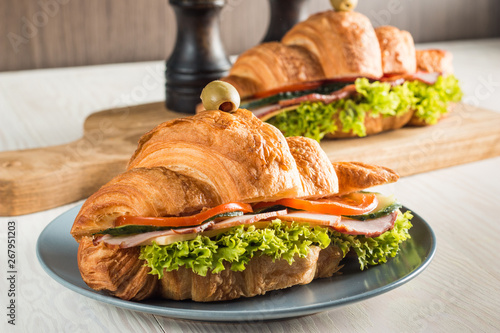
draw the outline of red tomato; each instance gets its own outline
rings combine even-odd
[[[258,209],[275,205],[280,205],[296,209],[313,212],[335,215],[358,215],[365,214],[375,209],[378,204],[378,200],[374,193],[368,193],[357,192],[341,196],[334,196],[313,201],[300,199],[283,199],[273,202],[259,203],[253,206],[254,209]]]
[[[226,203],[191,216],[173,217],[151,217],[129,216],[119,216],[115,222],[115,226],[132,225],[164,226],[170,227],[193,226],[201,224],[204,221],[216,215],[229,212],[240,211],[245,213],[252,212],[252,208],[251,205],[244,203]]]

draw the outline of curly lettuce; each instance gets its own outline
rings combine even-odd
[[[411,110],[416,110],[415,115],[429,125],[437,123],[442,114],[447,112],[448,102],[459,102],[463,95],[457,80],[453,75],[439,77],[434,85],[429,85],[418,80],[405,82],[401,85],[391,87],[390,83],[378,82],[370,82],[365,78],[358,78],[355,82],[357,95],[351,98],[339,100],[329,104],[325,104],[321,102],[303,102],[296,109],[281,113],[267,121],[281,130],[285,136],[305,136],[320,141],[325,135],[338,130],[337,118],[341,125],[342,132],[347,133],[351,132],[360,137],[366,136],[366,129],[364,123],[367,114],[374,116],[400,116]]]
[[[354,250],[357,255],[360,266],[362,270],[369,265],[375,265],[387,262],[387,258],[396,256],[398,252],[400,244],[411,237],[408,230],[412,227],[411,220],[413,216],[409,210],[404,213],[399,213],[393,229],[388,231],[377,237],[370,238],[361,235],[357,236],[343,234],[335,231],[331,231],[331,238],[334,243],[342,249],[344,256],[351,250]]]
[[[193,240],[182,241],[163,246],[155,244],[141,247],[140,259],[145,259],[151,270],[151,274],[156,274],[160,279],[163,275],[164,270],[169,271],[176,270],[182,266],[192,269],[196,273],[202,276],[206,276],[207,272],[217,273],[225,269],[224,262],[230,262],[232,271],[242,271],[253,256],[258,255],[266,255],[275,259],[283,259],[293,264],[295,255],[302,257],[307,256],[310,245],[316,245],[325,249],[331,242],[327,229],[319,227],[310,228],[306,225],[301,225],[294,223],[289,225],[278,220],[274,220],[268,228],[258,229],[253,226],[240,226],[232,228],[231,230],[212,239],[206,236],[199,235]]]
[[[225,262],[231,263],[230,269],[234,271],[243,271],[250,260],[255,256],[266,255],[274,259],[285,259],[289,264],[293,263],[296,255],[301,258],[307,256],[310,246],[315,245],[324,248],[328,247],[332,242],[342,249],[344,256],[352,249],[357,253],[361,269],[367,266],[386,262],[388,257],[394,257],[398,251],[399,244],[410,237],[408,231],[411,226],[411,213],[407,212],[398,216],[394,228],[378,237],[372,238],[342,234],[323,227],[311,227],[307,225],[294,223],[283,223],[278,219],[273,221],[268,228],[258,229],[253,226],[247,227],[243,226],[235,227],[229,231],[214,238],[198,235],[195,239],[177,242],[169,245],[162,245],[154,244],[141,247],[140,259],[146,259],[146,265],[151,268],[151,273],[161,278],[165,271],[172,271],[183,267],[191,269],[198,275],[205,276],[209,272],[218,273],[226,269]]]
[[[409,86],[415,97],[416,101],[412,107],[412,108],[416,110],[415,115],[426,123],[430,125],[436,124],[442,115],[448,112],[448,102],[459,102],[462,98],[463,94],[459,86],[458,81],[455,76],[450,75],[448,76],[439,76],[435,84],[433,85],[428,85],[419,81],[415,81],[409,82]]]
[[[285,136],[305,136],[320,141],[328,133],[335,132],[337,129],[337,125],[332,120],[339,110],[333,103],[326,105],[320,102],[311,102],[307,103],[303,103],[295,110],[288,112],[283,112],[266,121],[278,128],[283,132]]]

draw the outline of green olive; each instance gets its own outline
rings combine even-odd
[[[240,102],[240,97],[238,91],[230,84],[226,82],[218,80],[215,80],[206,85],[201,94],[201,98],[203,105],[206,110],[219,110],[229,112],[235,111],[239,108]]]
[[[357,5],[358,1],[359,0],[330,0],[331,3],[333,8],[336,10],[334,11],[353,11]]]

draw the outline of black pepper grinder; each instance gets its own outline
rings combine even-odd
[[[266,35],[262,41],[263,42],[278,41],[297,23],[306,19],[307,17],[307,11],[305,5],[308,0],[269,0],[270,4],[270,23]]]
[[[177,24],[177,34],[174,49],[167,62],[166,77],[166,107],[173,111],[187,113],[195,113],[196,105],[201,102],[200,97],[201,91],[209,82],[226,76],[231,64],[225,52],[220,35],[219,18],[220,12],[225,4],[226,0],[168,0],[175,12]]]

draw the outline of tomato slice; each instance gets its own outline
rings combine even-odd
[[[152,217],[130,216],[127,215],[118,217],[115,223],[115,227],[126,225],[143,225],[165,227],[172,227],[195,226],[210,218],[219,214],[237,211],[241,211],[245,213],[251,212],[253,211],[251,205],[244,203],[232,202],[234,203],[226,203],[191,216],[173,217]]]
[[[303,90],[314,89],[322,85],[325,81],[321,80],[322,81],[317,81],[301,82],[285,86],[272,89],[265,91],[255,93],[252,97],[255,98],[264,98],[275,95],[279,93],[293,91],[299,91]]]
[[[309,200],[285,198],[274,202],[265,202],[259,203],[253,206],[254,209],[258,209],[277,205],[287,206],[286,207],[307,211],[335,215],[359,215],[368,213],[375,209],[378,204],[378,200],[375,194],[369,193],[356,192],[341,196],[334,196],[313,201]]]

